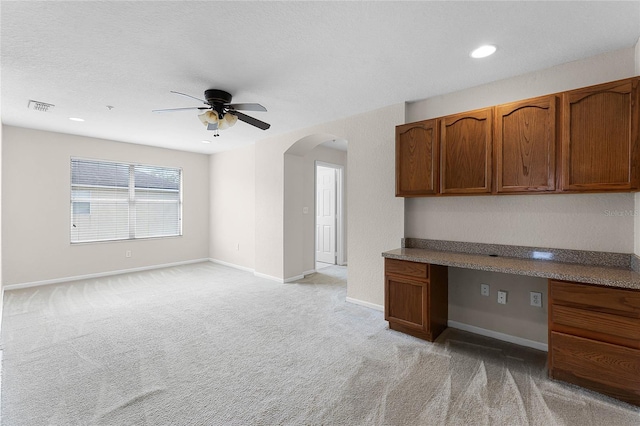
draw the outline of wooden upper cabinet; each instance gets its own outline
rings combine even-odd
[[[494,160],[495,184],[497,193],[521,192],[536,192],[553,191],[557,188],[555,184],[556,130],[556,109],[557,99],[556,95],[551,95],[498,106],[495,109]]]
[[[437,177],[438,163],[437,158],[438,134],[437,119],[396,126],[396,196],[414,196],[437,194]]]
[[[562,152],[562,176],[561,189],[565,191],[580,191],[631,190],[638,189],[639,171],[639,124],[640,118],[638,78],[634,78],[571,91],[563,93],[563,104],[562,121],[563,129]]]
[[[492,116],[492,107],[479,110],[448,116],[441,119],[440,150],[440,192],[444,194],[458,194],[491,193]]]

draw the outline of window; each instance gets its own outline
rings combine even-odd
[[[182,235],[181,217],[182,203],[181,184],[182,176],[181,169],[155,166],[119,163],[71,158],[71,223],[70,234],[72,243],[148,238]]]

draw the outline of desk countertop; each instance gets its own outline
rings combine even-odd
[[[479,270],[547,278],[616,287],[640,290],[640,274],[630,269],[601,266],[594,266],[545,260],[528,259],[511,257],[496,257],[480,254],[473,254],[417,248],[400,248],[381,253],[386,258]]]

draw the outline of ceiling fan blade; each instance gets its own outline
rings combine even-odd
[[[232,104],[224,105],[227,107],[233,110],[255,111],[266,112],[267,110],[265,107],[260,104],[256,103],[235,103],[237,104]]]
[[[205,104],[209,104],[204,100],[190,95],[175,91],[169,91],[172,93],[181,95],[187,97],[203,102]]]
[[[154,110],[152,110],[152,112],[157,113],[174,112],[192,110],[205,110],[210,108],[208,107],[185,107],[183,108],[162,109]]]
[[[263,130],[266,130],[270,128],[270,124],[267,123],[254,118],[240,112],[236,111],[230,111],[231,114],[237,116],[239,120],[259,128]]]

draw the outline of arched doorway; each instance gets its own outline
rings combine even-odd
[[[335,191],[342,196],[339,205],[336,201],[336,208],[340,208],[341,221],[336,227],[336,253],[341,253],[336,261],[342,264],[347,263],[346,219],[347,143],[345,139],[331,134],[313,134],[305,137],[295,142],[284,154],[284,251],[283,256],[285,281],[291,281],[314,272],[316,268],[317,228],[316,224],[317,216],[316,167],[317,163],[332,164],[342,168],[343,176],[340,189]]]

